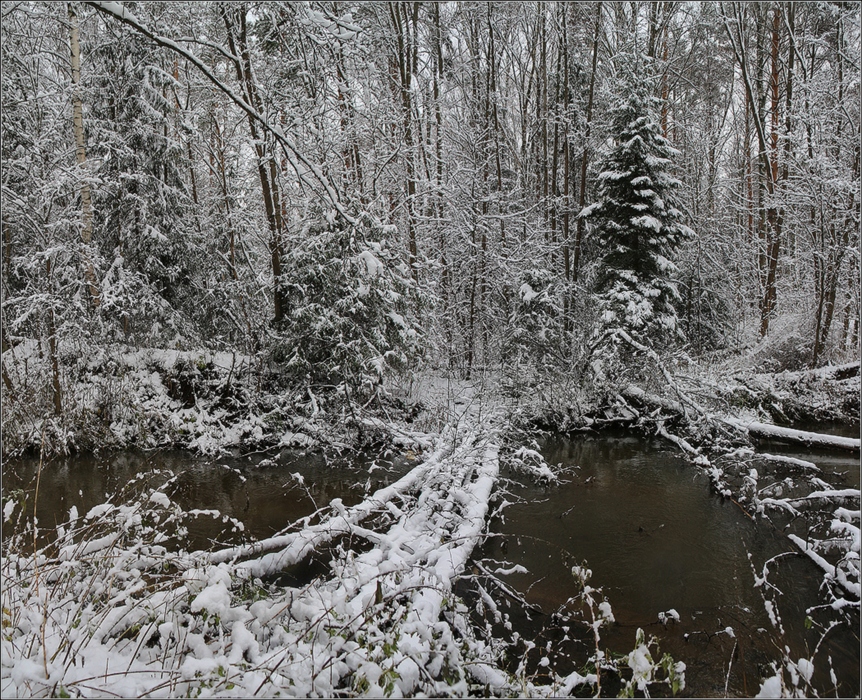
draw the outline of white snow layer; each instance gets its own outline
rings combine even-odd
[[[336,498],[327,512],[299,521],[297,530],[253,544],[206,553],[172,555],[137,541],[130,544],[109,528],[82,546],[72,545],[61,562],[40,561],[38,575],[45,581],[62,581],[48,603],[33,584],[4,589],[3,661],[0,691],[4,697],[52,694],[142,696],[331,696],[346,689],[366,696],[463,695],[469,692],[468,677],[506,695],[553,696],[596,680],[589,675],[552,676],[549,686],[516,679],[499,666],[499,654],[471,632],[467,611],[452,590],[453,580],[464,571],[472,551],[483,534],[499,467],[496,429],[467,420],[461,429],[444,431],[429,457],[398,481],[349,509]],[[372,543],[371,549],[335,546],[331,574],[300,588],[264,584],[259,577],[276,573],[342,536]],[[123,506],[92,508],[84,523],[116,523],[120,531],[135,511]],[[4,571],[14,566],[17,579],[34,577],[32,558],[4,559]],[[154,513],[176,508],[161,490],[153,490],[144,502]],[[183,572],[158,582],[165,563]]]

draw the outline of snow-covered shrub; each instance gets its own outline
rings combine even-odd
[[[517,402],[516,412],[522,416],[540,419],[563,430],[572,427],[569,420],[576,404],[588,402],[593,386],[587,373],[592,338],[598,325],[598,306],[584,287],[570,283],[546,268],[528,268],[519,275],[510,290],[512,307],[502,340],[502,373],[506,390]]]
[[[647,642],[643,630],[638,628],[636,635],[636,646],[624,659],[626,665],[631,672],[631,678],[626,681],[621,697],[634,697],[635,691],[642,693],[649,698],[649,687],[656,685],[665,685],[669,686],[673,695],[685,688],[685,672],[686,666],[684,662],[675,662],[669,654],[665,653],[657,663],[649,647],[654,647],[655,655],[658,656],[659,651],[656,639],[652,636]]]
[[[222,590],[229,602],[230,575],[216,567],[197,568],[193,558],[178,548],[185,538],[188,518],[200,515],[220,517],[216,511],[184,512],[169,496],[175,478],[168,472],[155,472],[132,479],[116,497],[80,515],[74,506],[54,532],[38,531],[48,540],[33,554],[33,546],[38,540],[32,521],[7,536],[0,565],[4,582],[2,596],[3,695],[64,697],[87,695],[98,674],[114,687],[111,694],[136,695],[145,687],[170,687],[183,696],[205,683],[198,674],[178,669],[184,660],[205,665],[206,640],[221,636],[220,610],[213,605]],[[4,505],[4,520],[11,520],[17,505],[11,500]],[[224,518],[229,529],[242,527],[235,520]]]
[[[419,329],[412,317],[414,289],[409,270],[387,240],[395,235],[396,231],[363,214],[354,226],[340,220],[320,218],[318,223],[308,226],[285,257],[283,283],[286,306],[285,321],[278,333],[272,356],[286,374],[296,381],[338,386],[345,382],[355,391],[366,391],[379,384],[387,368],[403,368],[419,349]]]
[[[794,319],[795,323],[783,324],[774,323],[770,334],[763,338],[751,354],[756,369],[763,372],[778,372],[787,370],[794,371],[807,367],[810,360],[813,346],[813,339],[797,325],[798,319]]]

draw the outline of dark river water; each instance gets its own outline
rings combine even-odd
[[[207,548],[216,543],[234,543],[241,539],[260,539],[271,536],[297,520],[327,506],[332,499],[339,498],[348,506],[360,502],[368,491],[372,492],[392,482],[408,471],[416,462],[407,458],[377,460],[364,454],[348,458],[288,450],[273,458],[259,454],[245,457],[209,459],[181,451],[146,452],[128,451],[111,455],[82,454],[54,461],[43,467],[40,479],[37,514],[40,530],[46,530],[65,520],[73,505],[82,516],[91,508],[117,495],[137,474],[148,474],[146,482],[157,489],[174,474],[177,480],[166,491],[183,509],[216,510],[242,522],[245,528],[239,533],[225,527],[222,519],[203,515],[188,521],[189,537],[184,546],[189,549]],[[23,489],[28,495],[28,507],[31,513],[38,459],[18,460],[3,467],[3,498],[15,489]]]
[[[612,606],[616,624],[602,631],[602,641],[612,653],[632,651],[637,627],[657,637],[662,651],[687,664],[685,695],[724,696],[750,696],[759,692],[759,679],[772,674],[770,664],[779,659],[776,650],[789,646],[791,659],[808,658],[819,637],[815,629],[805,630],[806,609],[821,602],[817,592],[823,575],[810,560],[795,554],[770,567],[770,580],[782,591],[777,604],[785,634],[781,634],[769,620],[760,589],[754,589],[753,563],[759,572],[769,558],[794,549],[785,535],[761,521],[755,522],[734,503],[711,494],[707,477],[664,444],[639,438],[602,436],[595,439],[550,439],[542,450],[548,462],[574,468],[569,483],[545,488],[516,479],[509,489],[519,502],[507,507],[491,528],[498,536],[489,539],[482,552],[485,557],[523,566],[529,573],[512,573],[504,579],[546,613],[566,608],[566,601],[577,593],[570,567],[584,562],[592,572],[591,586],[600,587]],[[816,657],[814,683],[821,695],[831,688],[826,655],[830,655],[840,683],[841,697],[859,694],[859,633],[846,627],[832,631]],[[510,611],[513,621],[539,636],[548,625],[547,616],[529,615]],[[843,455],[805,454],[808,458],[842,472],[852,469]],[[680,620],[662,624],[658,615],[675,610]]]
[[[584,659],[591,651],[577,640],[561,642],[562,632],[550,613],[572,611],[566,602],[578,593],[570,568],[583,563],[592,570],[591,585],[601,588],[611,605],[617,623],[602,629],[602,647],[621,654],[633,650],[637,627],[657,638],[662,651],[687,664],[685,696],[710,696],[753,696],[786,645],[793,660],[809,656],[819,637],[816,629],[805,630],[806,609],[819,603],[820,572],[808,559],[793,554],[770,567],[770,579],[781,591],[777,603],[784,631],[782,635],[771,623],[751,568],[793,548],[786,536],[763,522],[755,522],[735,504],[711,494],[707,478],[664,444],[617,434],[590,439],[549,439],[542,448],[548,462],[571,468],[566,484],[543,488],[515,474],[504,474],[509,504],[491,523],[492,536],[476,554],[475,562],[495,561],[501,570],[518,564],[528,571],[500,576],[542,613],[528,613],[516,603],[505,609],[519,635],[543,645],[553,640],[560,653],[551,662],[561,674],[574,669],[571,658]],[[215,509],[244,522],[244,533],[233,532],[218,519],[202,516],[190,522],[188,548],[269,536],[339,497],[348,505],[401,476],[417,462],[407,458],[377,461],[365,455],[352,459],[289,452],[262,462],[263,456],[209,460],[182,452],[128,453],[110,456],[79,456],[50,463],[42,469],[38,506],[40,528],[51,528],[75,506],[81,515],[124,487],[137,473],[166,470],[150,478],[154,486],[177,474],[171,497],[184,508]],[[827,657],[831,657],[842,698],[859,694],[859,632],[842,626],[830,632],[815,658],[814,683],[821,695],[832,694]],[[857,474],[845,479],[858,485],[858,459],[832,453],[813,454],[776,447],[769,452],[810,459],[829,472]],[[3,499],[16,489],[32,492],[37,462],[22,460],[3,466]],[[658,614],[674,610],[680,619],[661,624]],[[292,474],[302,475],[303,487]]]

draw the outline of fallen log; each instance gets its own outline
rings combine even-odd
[[[811,447],[820,447],[860,452],[860,439],[837,436],[798,430],[756,422],[746,423],[737,419],[730,418],[725,421],[731,425],[747,431],[750,437],[775,440],[805,445]]]
[[[753,455],[760,459],[778,463],[785,464],[807,470],[816,471],[820,471],[817,465],[809,461],[796,458],[779,455],[774,455],[766,453],[757,453]]]
[[[858,600],[860,597],[860,582],[848,580],[846,572],[830,563],[816,552],[813,544],[793,534],[789,534],[788,538],[806,555],[825,572],[829,580],[833,580],[852,596]]]
[[[638,387],[633,385],[628,385],[622,392],[623,397],[634,400],[643,405],[663,409],[669,413],[685,417],[686,413],[685,409],[681,403],[662,397],[657,396],[646,392]]]
[[[821,380],[842,381],[860,375],[860,361],[856,361],[840,365],[825,366],[820,368],[794,372],[786,372],[779,376],[783,379],[790,380],[795,380],[809,378]]]

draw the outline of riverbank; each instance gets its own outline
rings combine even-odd
[[[835,625],[852,626],[859,607],[859,490],[810,460],[765,452],[752,439],[751,425],[770,418],[765,411],[782,379],[763,380],[762,399],[749,385],[746,405],[734,405],[735,385],[656,364],[646,381],[582,389],[565,404],[559,394],[516,391],[494,372],[466,381],[433,371],[385,386],[358,402],[357,395],[320,386],[293,393],[247,357],[153,350],[117,353],[81,375],[75,406],[81,423],[33,422],[18,448],[80,449],[105,434],[105,449],[181,447],[197,454],[328,447],[350,452],[369,445],[410,456],[416,464],[396,480],[365,491],[356,503],[330,497],[274,535],[207,550],[186,547],[189,519],[214,515],[178,505],[174,473],[139,482],[119,500],[68,513],[58,526],[56,541],[32,555],[36,529],[23,530],[3,555],[3,576],[16,585],[4,588],[4,691],[19,695],[78,693],[256,695],[404,694],[557,696],[571,693],[683,691],[686,667],[658,650],[649,635],[632,630],[633,649],[619,657],[607,656],[599,638],[616,623],[611,602],[581,563],[571,565],[577,613],[552,623],[558,632],[571,622],[595,637],[578,665],[554,671],[540,656],[506,624],[505,601],[529,605],[527,598],[504,581],[507,562],[490,568],[472,554],[487,535],[492,513],[505,516],[506,492],[500,490],[500,469],[510,469],[552,489],[562,474],[541,454],[536,424],[564,427],[570,433],[598,433],[610,427],[657,437],[676,447],[720,496],[751,520],[782,532],[790,551],[802,553],[822,571],[824,597],[809,622],[825,637]],[[812,689],[806,669],[825,668],[816,648],[810,657],[781,657],[757,679],[794,693]],[[858,365],[796,379],[797,405],[811,405],[858,380]],[[754,580],[775,627],[783,635],[774,561],[754,562]],[[284,573],[313,559],[318,569],[311,582],[289,583]],[[18,507],[4,496],[4,518],[10,521]],[[224,524],[242,530],[241,521],[230,518]]]
[[[635,384],[584,376],[578,383],[564,376],[536,378],[527,383],[509,371],[474,372],[473,380],[464,380],[457,372],[418,368],[373,387],[310,385],[299,387],[285,385],[276,367],[257,357],[237,353],[108,347],[86,358],[65,347],[59,371],[63,392],[62,410],[58,414],[45,396],[51,371],[43,348],[30,340],[4,351],[3,459],[34,450],[46,455],[129,449],[187,449],[204,455],[285,447],[334,447],[347,450],[386,440],[410,446],[410,436],[437,432],[466,408],[504,410],[510,423],[527,429],[546,428],[563,432],[600,429],[608,425],[630,425],[648,432],[682,423],[693,444],[707,446],[717,439],[704,416],[724,416],[748,424],[756,422],[788,427],[828,422],[845,424],[858,438],[860,381],[859,362],[807,371],[759,373],[730,362],[706,367],[689,363],[668,369],[645,352],[641,360],[650,370]]]

